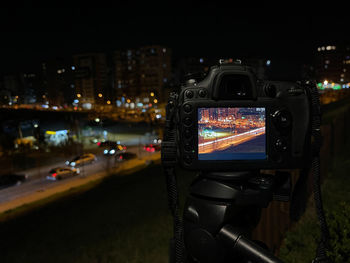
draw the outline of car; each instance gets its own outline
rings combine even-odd
[[[115,160],[119,162],[127,160],[129,160],[137,158],[137,154],[129,152],[123,152],[125,153],[120,153],[115,156]]]
[[[77,157],[70,161],[66,161],[66,165],[73,167],[76,167],[88,164],[90,164],[96,161],[97,159],[95,155],[91,153],[87,153]]]
[[[118,144],[114,145],[104,149],[103,153],[105,154],[103,155],[113,155],[121,153],[125,153],[127,148],[125,145],[121,144]]]
[[[148,152],[154,152],[159,151],[161,150],[161,146],[158,144],[147,144],[142,148]]]
[[[159,138],[155,138],[153,141],[154,144],[159,144],[160,145],[162,141],[163,140]]]
[[[107,140],[103,141],[105,140],[97,142],[97,145],[100,147],[112,147],[117,145],[118,143],[118,142]]]
[[[55,168],[49,171],[49,174],[51,174],[46,177],[49,180],[60,180],[69,177],[77,175],[80,173],[80,170],[76,168],[68,167],[57,167],[59,168]]]
[[[19,185],[26,181],[28,178],[28,176],[23,174],[3,174],[5,175],[0,175],[0,189],[1,189],[16,185]]]

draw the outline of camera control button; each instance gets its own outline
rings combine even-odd
[[[273,114],[273,118],[275,123],[277,127],[278,128],[285,129],[290,127],[292,123],[292,116],[290,112],[286,110],[279,110],[281,111],[277,111]]]
[[[184,134],[186,138],[191,138],[192,137],[192,133],[190,129],[185,129]]]
[[[187,116],[184,120],[184,124],[187,126],[190,126],[192,123],[192,119],[188,117]]]
[[[185,151],[186,151],[190,152],[192,149],[193,148],[191,143],[187,142],[188,143],[185,143],[184,147]]]
[[[185,112],[188,113],[192,111],[192,106],[189,104],[185,104],[184,107],[183,106]]]
[[[192,163],[192,157],[189,155],[185,155],[184,158],[184,162],[189,165],[190,164]]]
[[[287,148],[287,143],[282,139],[277,139],[275,142],[275,146],[276,150],[282,152],[282,151],[286,151],[288,147]]]
[[[193,98],[194,94],[195,93],[191,90],[187,90],[185,93],[185,96],[190,99]]]
[[[207,90],[205,89],[200,89],[198,93],[199,96],[203,98],[206,97],[207,93]]]

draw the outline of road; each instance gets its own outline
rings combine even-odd
[[[264,127],[252,130],[242,133],[235,135],[225,137],[218,139],[214,139],[210,141],[205,142],[198,145],[199,153],[200,154],[210,153],[215,151],[222,150],[226,149],[234,145],[238,145],[253,139],[260,135],[264,134],[265,132],[265,127]]]
[[[66,165],[62,162],[53,164],[38,168],[26,170],[20,173],[25,173],[28,177],[27,181],[19,185],[13,186],[6,188],[0,190],[0,204],[2,204],[30,194],[35,192],[39,192],[47,190],[48,188],[57,187],[58,185],[67,184],[72,180],[76,180],[76,176],[62,180],[56,181],[47,180],[46,177],[51,169],[58,167],[63,167]],[[118,162],[115,162],[113,157],[105,157],[102,153],[97,155],[97,161],[91,164],[80,167],[80,173],[77,177],[86,177],[101,172],[106,172],[113,167],[118,165]],[[137,158],[142,158],[153,154],[145,151],[138,146],[128,146],[127,152],[135,153],[137,156]],[[130,162],[130,160],[126,160],[125,162]],[[101,152],[103,150],[101,147]]]

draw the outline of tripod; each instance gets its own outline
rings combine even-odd
[[[275,176],[264,174],[260,174],[259,171],[243,171],[245,172],[213,173],[200,173],[198,177],[193,181],[190,187],[190,192],[186,202],[183,216],[184,228],[184,237],[187,254],[187,262],[198,262],[202,263],[217,262],[249,262],[254,263],[259,262],[278,263],[282,262],[267,250],[267,246],[262,243],[254,242],[249,239],[253,230],[259,222],[262,208],[267,206],[272,199],[284,201],[288,201],[290,189],[290,177],[289,173],[283,172],[276,172]]]

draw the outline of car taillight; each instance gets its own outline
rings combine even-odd
[[[124,158],[121,156],[119,156],[119,159],[122,160]]]
[[[124,146],[123,149],[126,150],[126,146]]]
[[[100,146],[101,144],[101,142],[97,142],[97,145]]]
[[[52,176],[55,177],[57,176],[57,173],[53,173]]]

